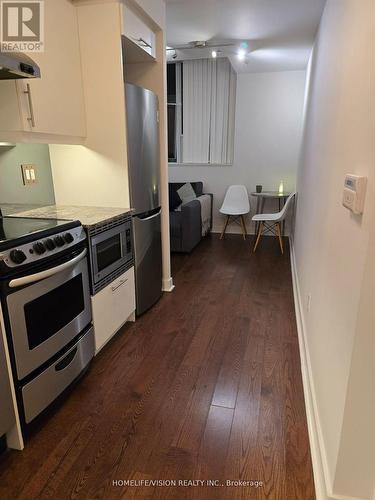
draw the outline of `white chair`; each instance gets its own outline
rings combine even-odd
[[[250,212],[250,206],[248,193],[246,187],[243,185],[231,185],[227,190],[220,212],[227,216],[224,228],[219,239],[223,239],[227,227],[231,217],[234,217],[234,222],[240,223],[244,240],[246,239],[247,231],[244,216]]]
[[[285,203],[281,211],[276,213],[270,214],[258,214],[253,216],[252,220],[255,222],[260,224],[256,240],[254,247],[253,252],[255,252],[258,246],[261,237],[263,233],[268,231],[277,236],[279,241],[281,251],[282,255],[284,252],[283,248],[283,244],[281,234],[281,223],[284,221],[291,203],[296,194],[295,192],[290,194]]]

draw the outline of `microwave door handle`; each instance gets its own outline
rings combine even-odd
[[[9,282],[9,287],[15,288],[36,282],[46,278],[50,277],[59,273],[73,266],[79,262],[85,257],[87,253],[87,249],[84,249],[79,255],[67,262],[41,272],[30,275],[23,277],[14,279]]]

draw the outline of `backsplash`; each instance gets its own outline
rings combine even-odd
[[[19,204],[41,206],[47,205],[55,203],[55,198],[48,145],[42,144],[18,144],[14,147],[0,147],[0,204]],[[30,164],[35,166],[36,178],[36,183],[29,185],[24,185],[21,167],[22,164]]]

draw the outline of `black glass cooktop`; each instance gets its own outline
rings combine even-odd
[[[9,247],[13,244],[18,244],[22,240],[37,240],[42,237],[62,231],[66,228],[79,225],[79,221],[73,222],[65,220],[44,219],[34,218],[9,217],[2,217],[0,220],[0,248],[5,246]]]

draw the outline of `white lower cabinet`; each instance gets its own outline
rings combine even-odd
[[[135,304],[135,287],[134,266],[106,287],[91,298],[92,306],[96,354],[113,336],[130,317],[134,320]]]

